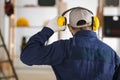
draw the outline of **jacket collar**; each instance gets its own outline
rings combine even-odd
[[[80,30],[82,31],[78,31],[74,36],[83,37],[97,37],[96,32],[94,32],[90,30]]]

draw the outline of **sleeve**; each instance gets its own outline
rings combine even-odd
[[[113,80],[120,80],[120,58],[115,52],[115,72],[113,78]]]
[[[120,80],[120,64],[119,64],[118,68],[117,72],[118,70],[118,76],[117,80]]]
[[[62,41],[57,41],[51,44],[46,46],[44,45],[45,43],[50,37],[54,32],[50,29],[46,27],[45,26],[42,30],[42,31],[39,32],[31,37],[27,43],[26,47],[24,48],[20,56],[21,61],[25,64],[30,65],[56,65],[60,63],[61,63],[65,56],[65,52],[64,39],[63,41],[61,40]]]

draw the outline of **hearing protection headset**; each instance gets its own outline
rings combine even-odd
[[[62,15],[58,17],[57,23],[59,27],[60,26],[61,27],[66,25],[67,24],[67,20],[66,17],[64,17],[65,14],[70,11],[74,9],[79,9],[77,8],[81,9],[86,10],[93,15],[92,11],[89,10],[85,8],[81,7],[73,7],[75,8],[71,8],[62,13]],[[92,16],[91,19],[92,17],[92,22],[91,27],[92,25],[93,31],[94,31],[98,30],[99,26],[99,21],[97,16]]]

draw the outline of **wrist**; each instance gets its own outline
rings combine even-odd
[[[43,28],[41,32],[48,35],[49,36],[51,36],[54,32],[52,29],[46,26],[44,27]]]
[[[54,32],[55,32],[54,28],[50,27],[46,25],[45,27],[48,28]]]

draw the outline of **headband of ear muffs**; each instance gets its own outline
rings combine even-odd
[[[77,8],[87,10],[89,12],[93,15],[92,11],[89,10],[85,8],[79,7],[73,7],[75,8],[71,8],[62,13],[62,15],[58,17],[57,23],[59,27],[60,26],[61,27],[66,25],[67,24],[67,20],[66,17],[64,17],[65,14],[70,11],[74,9],[79,9]],[[99,18],[98,20],[97,16],[93,16],[92,18],[92,22],[91,26],[93,27],[93,31],[94,31],[98,30],[99,26]]]

